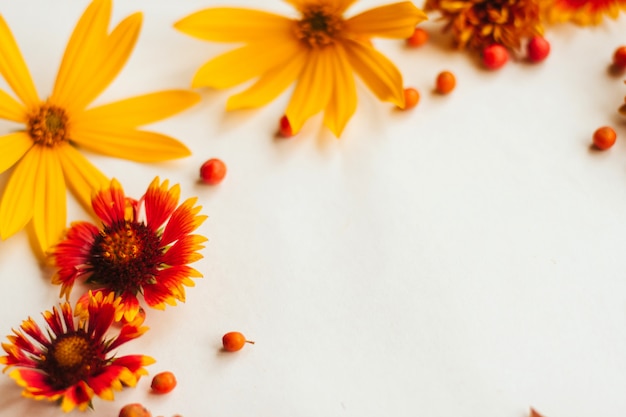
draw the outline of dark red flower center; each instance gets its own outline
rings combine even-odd
[[[151,229],[142,223],[126,221],[110,226],[105,226],[95,240],[90,253],[90,261],[92,273],[87,282],[98,284],[113,291],[118,295],[129,292],[136,295],[141,289],[142,285],[154,282],[162,256],[162,252],[160,248],[160,237]]]
[[[312,47],[323,47],[333,43],[343,28],[343,20],[342,16],[336,13],[331,7],[322,5],[312,5],[303,11],[301,20],[296,22],[295,33],[297,38]]]
[[[48,350],[47,355],[42,356],[42,362],[41,369],[47,373],[50,381],[50,385],[56,389],[61,389],[69,387],[97,372],[105,362],[105,360],[98,346],[80,329],[77,333],[64,334],[53,340]]]
[[[47,146],[52,146],[68,140],[68,117],[64,109],[47,103],[44,103],[34,112],[29,116],[27,124],[28,133],[36,144]]]

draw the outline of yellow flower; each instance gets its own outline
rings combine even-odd
[[[451,31],[455,45],[459,49],[468,48],[479,51],[492,44],[500,44],[510,49],[519,49],[524,38],[540,35],[543,31],[541,24],[540,7],[540,0],[426,0],[425,10],[430,11],[437,11],[441,13],[441,19],[446,21],[445,31]]]
[[[590,25],[597,25],[601,23],[606,16],[616,19],[621,11],[626,9],[626,0],[544,0],[544,15],[546,20],[551,23],[555,23],[570,22],[585,26]]]
[[[379,99],[404,107],[402,76],[392,62],[369,44],[370,37],[407,38],[412,34],[416,24],[426,19],[426,15],[410,2],[401,2],[375,8],[345,19],[344,12],[356,0],[286,0],[301,13],[297,20],[266,12],[237,8],[209,8],[190,15],[175,24],[177,30],[204,40],[223,42],[244,42],[242,46],[207,62],[196,73],[192,83],[193,87],[206,86],[221,89],[229,88],[255,78],[256,82],[246,90],[230,97],[227,103],[227,110],[261,107],[274,99],[294,82],[298,81],[286,110],[286,115],[294,132],[298,132],[307,119],[324,110],[324,124],[338,137],[356,109],[357,102],[354,73],[358,75]]]
[[[0,202],[0,235],[4,240],[22,229],[32,220],[37,241],[44,251],[61,237],[66,221],[66,183],[85,207],[90,207],[92,192],[108,184],[109,180],[78,151],[76,147],[111,156],[144,162],[165,160],[187,156],[190,152],[183,144],[167,136],[137,129],[138,127],[173,115],[198,102],[199,96],[194,93],[180,90],[162,91],[91,108],[89,104],[110,84],[126,62],[136,42],[142,21],[142,15],[137,13],[125,18],[112,32],[108,32],[112,0],[94,0],[81,17],[67,45],[51,95],[45,101],[39,98],[28,69],[11,32],[4,19],[0,15],[0,72],[19,100],[0,90],[0,118],[24,124],[24,129],[0,137],[0,174],[15,166]]]

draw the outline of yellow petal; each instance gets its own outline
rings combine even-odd
[[[111,11],[111,0],[94,0],[87,8],[79,20],[69,40],[64,54],[50,99],[56,104],[67,109],[71,108],[74,96],[80,93],[80,89],[87,85],[94,72],[94,67],[100,64],[100,55],[105,48],[108,27]]]
[[[0,205],[0,235],[3,239],[7,239],[25,227],[33,215],[36,188],[37,172],[41,164],[42,146],[33,146],[24,156],[13,172],[6,186]]]
[[[99,126],[92,130],[82,129],[73,131],[71,138],[73,142],[88,150],[107,155],[140,162],[154,162],[174,159],[189,156],[190,152],[186,146],[172,137],[156,133],[115,126]]]
[[[307,58],[307,62],[286,110],[286,115],[294,132],[298,132],[306,120],[320,111],[327,106],[330,96],[330,90],[327,86],[332,85],[332,64],[331,60],[334,56],[329,50],[330,48],[322,49],[311,49]]]
[[[33,224],[36,236],[42,251],[44,254],[50,246],[56,243],[61,237],[66,224],[66,189],[61,166],[57,157],[56,148],[44,146],[42,148],[41,163],[37,170],[36,188],[34,203]]]
[[[288,18],[271,13],[241,8],[209,8],[194,13],[177,22],[174,27],[184,33],[197,38],[205,40],[225,42],[259,42],[271,39],[283,39],[293,36],[292,31],[293,22]]]
[[[427,19],[426,14],[415,6],[410,2],[401,2],[374,8],[361,13],[351,18],[346,21],[347,30],[366,37],[373,37],[373,36],[404,39],[410,37],[418,23]]]
[[[105,188],[110,182],[108,178],[99,170],[85,158],[82,154],[69,144],[64,144],[57,147],[58,158],[61,164],[64,176],[70,189],[80,202],[86,209],[91,210],[91,197],[95,191]]]
[[[23,105],[18,102],[12,97],[2,90],[0,90],[0,118],[17,122],[26,123],[27,119],[27,114],[26,110]]]
[[[4,77],[8,84],[28,109],[37,106],[40,101],[29,71],[10,29],[0,14],[0,73]]]
[[[118,25],[107,39],[105,49],[99,52],[99,62],[94,62],[92,69],[92,74],[85,70],[80,79],[76,84],[77,91],[72,98],[72,105],[74,109],[83,109],[97,97],[116,77],[126,63],[137,41],[141,27],[143,18],[141,13],[135,13],[125,19]]]
[[[33,145],[33,141],[27,133],[23,132],[16,132],[0,137],[0,173],[2,173],[11,167],[20,160]]]
[[[182,111],[194,105],[200,101],[200,95],[184,90],[169,90],[139,96],[92,108],[77,116],[71,121],[74,128],[88,127],[95,125],[111,125],[131,127],[135,127],[155,122],[166,118]]]
[[[227,110],[232,110],[246,108],[254,108],[262,106],[273,100],[297,79],[306,63],[307,51],[300,48],[293,53],[288,55],[286,62],[279,64],[261,76],[257,82],[243,92],[234,95],[229,98],[227,104]]]
[[[357,97],[355,83],[353,73],[343,47],[339,46],[334,51],[335,56],[332,61],[334,78],[330,100],[326,109],[324,117],[324,124],[338,137],[340,136],[347,123],[355,112],[357,105]]]
[[[345,50],[349,61],[353,68],[369,88],[380,100],[390,102],[402,108],[404,107],[404,99],[402,75],[392,62],[383,55],[371,47],[363,45],[354,41],[346,41]]]
[[[295,42],[288,40],[274,43],[259,43],[249,44],[219,56],[209,61],[200,68],[195,75],[191,86],[195,88],[203,86],[221,89],[229,88],[259,76],[277,64],[286,60],[289,56],[284,53],[293,51]]]

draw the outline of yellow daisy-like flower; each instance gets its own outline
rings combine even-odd
[[[221,89],[229,88],[255,78],[256,82],[246,90],[230,97],[227,103],[227,110],[260,107],[272,101],[293,83],[298,81],[286,110],[286,115],[294,132],[299,131],[307,119],[324,110],[324,124],[338,137],[356,109],[357,101],[354,73],[358,75],[379,99],[404,107],[403,83],[401,74],[391,61],[374,49],[368,41],[371,37],[408,38],[413,32],[416,24],[426,19],[426,15],[410,2],[402,2],[374,8],[346,19],[344,13],[356,0],[287,0],[300,14],[299,18],[293,19],[267,12],[238,8],[210,8],[194,13],[176,23],[175,27],[186,34],[205,40],[223,42],[244,42],[243,46],[209,61],[198,70],[192,82],[193,87],[206,86]]]
[[[0,137],[0,174],[15,166],[0,202],[0,235],[4,240],[22,229],[32,220],[37,241],[44,251],[59,239],[66,224],[66,183],[86,208],[90,206],[92,192],[107,185],[109,180],[75,148],[78,147],[106,155],[144,162],[165,160],[187,156],[191,153],[183,144],[168,136],[138,129],[138,127],[171,116],[199,102],[198,94],[182,90],[162,91],[91,108],[89,104],[112,82],[127,60],[136,42],[142,22],[142,16],[139,12],[126,18],[109,33],[108,28],[112,5],[110,0],[94,0],[81,17],[67,45],[51,95],[45,101],[39,98],[28,69],[11,32],[4,19],[0,15],[0,72],[19,101],[0,89],[0,118],[24,124],[24,129]]]
[[[626,10],[626,0],[544,0],[543,14],[546,20],[551,23],[557,23],[570,22],[584,26],[601,24],[606,16],[616,19],[621,11]]]
[[[468,48],[479,51],[492,44],[500,44],[510,49],[519,49],[523,39],[542,34],[543,30],[541,23],[541,10],[539,0],[426,0],[425,10],[441,12],[441,19],[447,21],[444,30],[451,31],[455,45],[459,49]]]

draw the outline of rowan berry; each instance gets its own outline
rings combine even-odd
[[[224,335],[222,339],[223,346],[224,350],[229,352],[233,352],[241,350],[246,343],[254,344],[254,342],[247,340],[243,334],[239,332],[229,332]]]
[[[611,127],[605,126],[599,128],[594,132],[593,137],[593,143],[595,147],[601,150],[606,150],[612,147],[616,140],[616,133]]]
[[[279,133],[281,137],[285,138],[289,138],[293,136],[294,136],[293,130],[288,119],[287,118],[285,114],[284,116],[282,116],[279,122]]]
[[[626,68],[626,46],[619,46],[615,51],[613,57],[613,64],[617,67],[622,69]]]
[[[527,51],[528,57],[530,61],[535,63],[543,61],[549,55],[550,51],[550,43],[546,39],[541,36],[535,36],[530,39],[527,45]]]
[[[456,79],[453,73],[448,71],[444,71],[438,74],[436,81],[436,91],[441,94],[447,94],[454,90],[456,83]]]
[[[120,410],[119,417],[152,417],[151,413],[142,405],[138,403],[133,403],[125,406]]]
[[[428,32],[421,28],[415,28],[413,34],[408,38],[406,40],[407,45],[411,47],[419,47],[423,45],[428,41],[429,37]]]
[[[151,384],[151,388],[155,393],[160,394],[165,394],[170,392],[176,387],[177,383],[175,376],[172,372],[167,371],[156,374],[153,378]]]
[[[211,185],[215,185],[220,183],[224,178],[226,174],[227,170],[226,166],[222,160],[216,158],[212,158],[207,161],[201,166],[200,171],[200,176],[203,182]]]
[[[410,87],[404,89],[404,93],[405,105],[403,109],[403,110],[407,110],[412,108],[416,106],[419,102],[420,98],[420,94],[419,93],[415,88]]]
[[[482,54],[482,59],[483,63],[487,68],[492,70],[496,70],[500,68],[505,65],[509,58],[509,54],[507,49],[503,46],[498,44],[493,44],[483,49]]]

